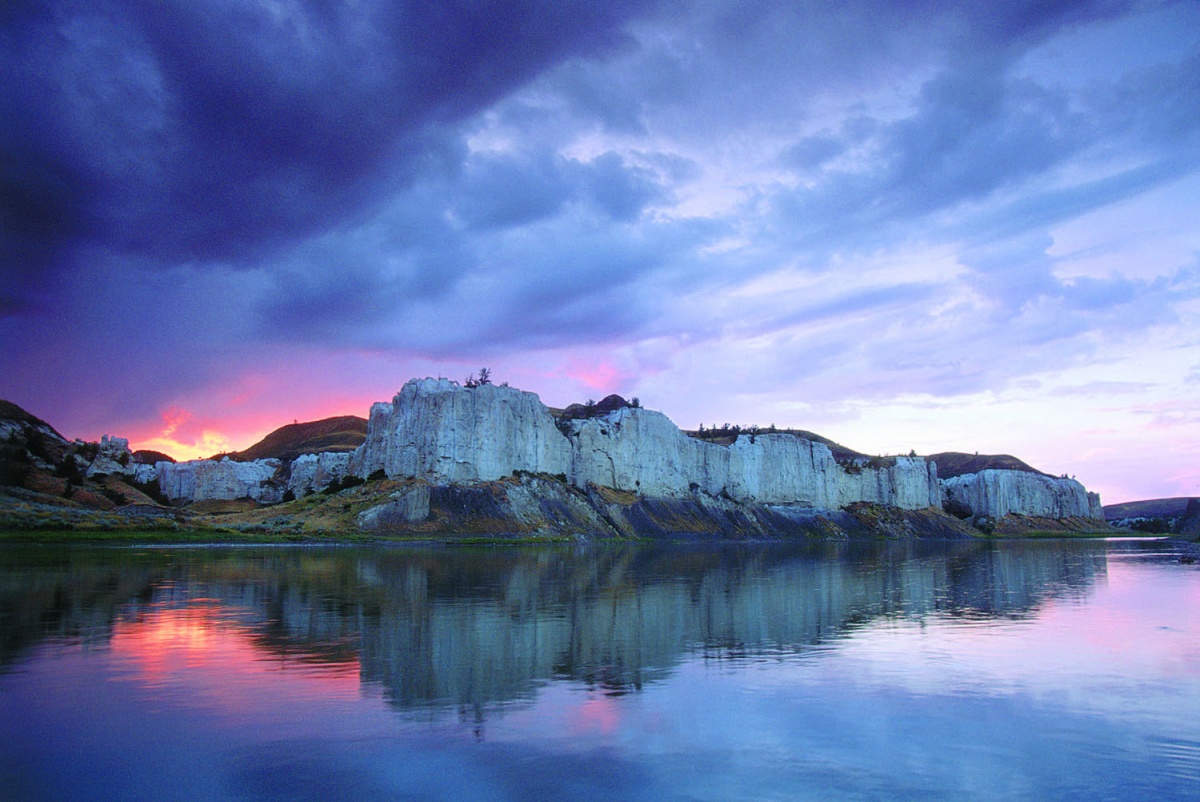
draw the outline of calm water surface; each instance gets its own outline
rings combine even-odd
[[[1196,799],[1200,785],[1200,566],[1183,565],[1163,542],[1046,541],[1042,542],[735,547],[411,549],[0,549],[0,800],[538,799]]]

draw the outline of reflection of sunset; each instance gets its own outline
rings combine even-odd
[[[609,696],[594,696],[579,704],[571,715],[571,730],[573,734],[592,733],[610,735],[616,732],[621,722],[621,716],[617,701]]]
[[[202,666],[216,657],[216,652],[228,644],[218,643],[216,618],[218,611],[214,606],[205,604],[159,611],[133,624],[118,624],[111,644],[115,653],[131,657],[140,667],[146,679],[151,682],[161,681],[175,671],[185,667]],[[232,655],[222,655],[223,660]]]
[[[184,606],[158,608],[136,619],[117,622],[111,642],[112,654],[125,666],[128,678],[149,689],[212,706],[224,713],[242,714],[275,706],[282,695],[294,699],[359,696],[359,662],[349,658],[338,662],[310,660],[308,653],[279,653],[263,648],[253,628],[235,619],[230,610],[213,600],[198,600]]]

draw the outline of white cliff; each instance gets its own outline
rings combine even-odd
[[[248,497],[260,503],[276,503],[282,500],[283,491],[280,485],[273,481],[280,466],[279,460],[272,459],[238,462],[225,458],[221,460],[198,460],[175,463],[161,462],[155,465],[160,490],[164,496],[173,502],[215,500],[229,500]]]
[[[346,452],[324,452],[319,454],[304,454],[292,461],[287,488],[297,498],[309,493],[321,491],[334,482],[340,480],[347,475],[351,454]]]
[[[86,475],[90,477],[109,474],[134,474],[136,466],[132,465],[132,455],[126,438],[113,437],[105,433],[98,444],[96,456],[86,470]]]
[[[570,470],[571,447],[536,394],[491,384],[467,389],[447,379],[427,379],[408,381],[389,405],[378,403],[372,406],[367,438],[351,460],[351,472],[364,478],[381,469],[391,478],[416,477],[439,483],[473,483],[503,478],[518,470],[556,474]]]
[[[1073,479],[1052,477],[1043,474],[1012,470],[989,469],[973,474],[968,474],[941,480],[945,505],[950,508],[966,509],[973,518],[999,519],[1010,513],[1051,518],[1084,517],[1103,520],[1103,511],[1098,494],[1088,492],[1082,484]]]
[[[589,482],[602,486],[658,497],[675,497],[688,494],[693,483],[708,492],[719,492],[728,474],[728,452],[724,448],[719,452],[704,448],[707,444],[686,436],[662,413],[643,409],[623,408],[598,418],[569,421],[571,459],[567,477],[577,487],[586,487]]]
[[[662,413],[635,407],[618,408],[600,417],[557,420],[535,394],[492,384],[466,388],[446,379],[426,379],[408,381],[392,400],[372,405],[366,439],[353,453],[305,454],[292,462],[287,487],[296,497],[320,490],[350,474],[365,479],[380,472],[392,479],[417,479],[435,485],[468,485],[504,479],[520,472],[564,477],[569,485],[585,490],[591,485],[634,493],[644,498],[685,499],[699,494],[728,502],[828,510],[844,509],[858,501],[910,510],[941,509],[945,503],[976,518],[998,519],[1010,513],[1056,518],[1103,517],[1099,499],[1074,480],[1008,470],[989,470],[939,481],[935,464],[917,456],[839,463],[825,444],[784,433],[741,435],[729,446],[689,437]],[[281,501],[284,488],[279,460],[236,462],[227,459],[128,467],[140,482],[157,478],[163,495],[176,502],[249,497],[264,504]],[[115,437],[102,443],[103,462],[117,464],[128,446]],[[422,506],[407,498],[388,515],[411,518]]]
[[[730,447],[690,438],[661,413],[638,408],[622,408],[600,418],[573,421],[570,428],[574,457],[570,476],[572,483],[583,488],[589,482],[650,496],[677,497],[698,489],[738,501],[838,509],[855,502],[871,502],[911,509],[941,507],[935,466],[918,457],[902,457],[883,467],[841,466],[826,445],[789,434],[742,434]]]
[[[447,380],[411,380],[389,404],[375,404],[371,410],[367,439],[351,459],[350,471],[363,478],[380,469],[391,478],[417,478],[436,483],[470,483],[500,479],[518,471],[565,475],[576,488],[594,484],[654,497],[683,497],[697,490],[735,500],[836,509],[860,500],[913,509],[941,506],[935,466],[918,457],[899,458],[885,467],[842,467],[825,445],[785,434],[742,436],[730,447],[689,438],[662,413],[627,406],[600,417],[567,421],[563,435],[548,410],[533,393],[489,385],[467,388]]]

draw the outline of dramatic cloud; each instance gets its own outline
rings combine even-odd
[[[996,448],[1123,496],[1200,494],[1200,475],[1178,462],[1151,472],[1127,452],[1175,453],[1197,399],[1200,229],[1192,212],[1200,201],[1200,7],[1188,2],[726,2],[414,2],[21,0],[0,8],[0,329],[5,355],[0,392],[76,437],[111,431],[194,455],[220,442],[234,448],[292,418],[365,411],[413,374],[463,376],[482,365],[558,405],[618,390],[690,424],[715,420],[802,425],[870,451]]]

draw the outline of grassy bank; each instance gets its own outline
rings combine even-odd
[[[1158,535],[1150,533],[1122,530],[1034,530],[999,534],[981,535],[986,539],[998,540],[1021,539],[1092,539],[1168,537],[1169,534]]]
[[[443,535],[403,535],[399,536],[371,535],[355,532],[256,532],[214,527],[191,529],[46,529],[0,530],[0,545],[41,545],[52,546],[75,545],[99,546],[244,545],[347,545],[421,543],[472,546],[515,546],[574,542],[572,537],[555,535],[533,536],[502,536],[486,537]]]

